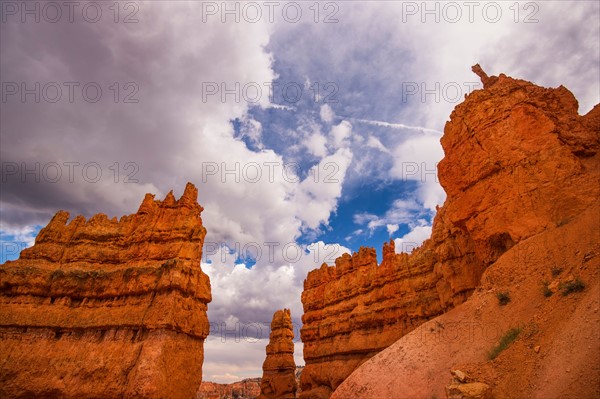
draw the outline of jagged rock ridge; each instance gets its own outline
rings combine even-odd
[[[176,200],[171,191],[163,201],[155,201],[153,195],[147,194],[137,213],[118,219],[99,214],[87,220],[80,215],[68,223],[69,213],[60,210],[39,234],[33,247],[24,250],[18,260],[0,265],[0,397],[7,398],[116,398],[189,398],[194,396],[201,381],[203,356],[203,343],[208,334],[207,304],[211,301],[210,281],[200,268],[201,250],[206,233],[200,214],[203,209],[197,202],[197,189],[189,182],[181,199]]]
[[[256,399],[260,393],[261,378],[250,378],[227,384],[223,384],[205,381],[202,382],[196,395],[196,399]]]
[[[584,117],[577,115],[578,102],[566,88],[547,89],[502,75],[489,77],[476,65],[473,70],[482,78],[484,89],[475,91],[453,112],[442,139],[445,157],[438,166],[439,181],[447,193],[446,203],[438,211],[433,223],[432,236],[411,254],[396,254],[392,243],[383,246],[383,263],[378,266],[374,249],[361,248],[357,254],[341,256],[331,268],[326,265],[309,273],[304,285],[302,300],[304,308],[302,336],[306,366],[302,376],[302,398],[326,398],[362,363],[423,323],[465,301],[479,284],[483,272],[508,250],[522,241],[552,227],[564,225],[576,217],[598,198],[598,185],[590,184],[590,165],[597,165],[599,106]]]

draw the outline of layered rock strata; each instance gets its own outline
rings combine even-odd
[[[271,330],[269,343],[266,348],[266,358],[263,364],[263,375],[261,383],[261,393],[258,399],[292,399],[296,397],[297,386],[296,377],[296,368],[294,359],[293,326],[289,308],[276,311],[273,317],[271,325]]]
[[[202,382],[196,395],[196,399],[256,399],[260,393],[260,388],[261,378],[250,378],[227,384],[223,384],[205,381]]]
[[[597,166],[599,106],[585,116],[577,115],[578,102],[566,88],[547,89],[502,75],[489,77],[476,65],[473,70],[481,77],[485,89],[473,91],[453,112],[441,141],[446,156],[438,165],[439,180],[448,197],[434,219],[431,238],[410,254],[396,254],[393,242],[384,245],[382,263],[378,266],[375,251],[364,247],[352,256],[346,254],[336,260],[335,266],[324,265],[308,274],[302,296],[304,311],[301,334],[306,364],[302,377],[302,398],[326,398],[362,363],[426,321],[465,301],[479,284],[483,272],[503,254],[518,243],[547,229],[566,224],[598,199],[598,185],[590,183],[590,170]]]
[[[200,268],[201,250],[206,232],[200,214],[203,209],[197,202],[197,189],[189,182],[182,197],[176,201],[171,191],[163,201],[154,200],[154,195],[147,194],[137,213],[117,219],[99,213],[88,220],[79,216],[70,221],[68,212],[59,211],[39,234],[33,247],[24,250],[18,260],[6,262],[0,268],[0,398],[192,398],[201,383],[204,340],[208,334],[207,304],[211,301],[210,279]]]

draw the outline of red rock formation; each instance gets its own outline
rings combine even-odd
[[[23,250],[19,259],[0,265],[0,394],[1,398],[192,398],[201,382],[204,340],[208,334],[207,303],[211,301],[210,281],[200,268],[201,250],[206,232],[200,216],[202,208],[197,202],[197,189],[189,182],[183,195],[177,202],[170,192],[164,201],[156,201],[148,193],[136,214],[110,219],[101,213],[87,220],[80,215],[68,223],[69,213],[60,210],[40,232],[33,247]]]
[[[261,378],[252,378],[228,384],[222,384],[211,382],[203,381],[196,395],[196,399],[256,399],[260,393]]]
[[[590,170],[597,167],[599,106],[583,118],[577,114],[577,101],[565,87],[547,89],[503,76],[489,77],[479,68],[473,68],[484,81],[485,88],[473,92],[452,114],[442,139],[445,155],[438,168],[439,179],[447,194],[446,202],[434,219],[432,237],[410,255],[396,254],[392,244],[384,246],[383,262],[378,267],[374,250],[363,248],[354,256],[342,255],[333,267],[324,266],[309,273],[304,285],[302,300],[304,307],[302,336],[306,365],[302,378],[303,398],[327,398],[359,365],[427,320],[465,301],[479,284],[483,272],[512,246],[547,229],[568,223],[598,198],[598,185],[590,183]]]
[[[261,378],[251,378],[227,384],[223,384],[206,381],[202,382],[196,395],[196,399],[255,399],[260,395]],[[304,366],[296,366],[295,377],[297,386],[299,386],[299,382]]]
[[[296,372],[296,368],[293,355],[294,349],[293,338],[294,338],[292,321],[289,309],[277,310],[273,317],[271,325],[270,341],[266,348],[266,358],[263,364],[263,375],[261,383],[261,390],[260,399],[292,399],[296,397],[297,385],[295,376]]]
[[[466,302],[422,325],[367,361],[352,373],[334,392],[332,399],[411,398],[443,398],[452,393],[451,370],[459,369],[470,375],[469,381],[488,385],[494,399],[600,398],[600,273],[600,204],[597,200],[578,216],[563,225],[552,227],[515,245],[483,273],[480,287]],[[564,295],[561,290],[550,296],[544,291],[544,283],[556,281],[565,284],[574,275],[586,284],[583,291]],[[493,361],[489,361],[489,353],[509,330],[516,327],[523,329],[516,340]],[[596,171],[589,174],[588,187],[599,182],[600,165],[596,164]],[[511,299],[509,304],[500,307],[497,296],[499,292],[508,292]]]

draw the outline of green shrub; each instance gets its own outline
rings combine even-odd
[[[502,292],[498,292],[496,295],[500,305],[503,306],[509,303],[511,300],[510,296],[508,291],[504,291]]]
[[[542,284],[542,292],[544,296],[545,297],[549,297],[553,295],[553,291],[549,288],[549,284],[547,281],[543,281]]]
[[[560,284],[560,287],[562,291],[562,295],[565,296],[569,295],[570,293],[583,291],[585,288],[585,284],[579,277],[575,279],[575,280]]]
[[[551,270],[551,273],[553,277],[557,277],[562,273],[563,269],[557,266],[553,266]]]
[[[505,334],[501,339],[497,346],[494,347],[488,354],[488,358],[491,360],[495,359],[499,354],[510,346],[517,338],[521,332],[521,328],[512,328],[505,333]]]

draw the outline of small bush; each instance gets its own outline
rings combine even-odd
[[[510,346],[517,338],[521,332],[521,328],[513,328],[508,331],[505,334],[501,339],[497,346],[494,347],[488,354],[488,358],[491,360],[495,359],[499,354]]]
[[[547,281],[543,281],[542,284],[542,292],[544,296],[545,297],[549,297],[553,295],[553,291],[549,288],[549,284]]]
[[[498,292],[496,295],[500,305],[503,306],[509,303],[511,300],[510,296],[508,291],[504,291],[502,292]]]
[[[563,269],[557,266],[553,266],[551,270],[551,273],[553,277],[557,277],[562,273]]]
[[[570,293],[583,291],[585,288],[585,284],[580,278],[576,278],[575,280],[564,283],[561,283],[560,287],[562,291],[562,295],[565,296],[569,295]]]

